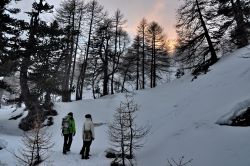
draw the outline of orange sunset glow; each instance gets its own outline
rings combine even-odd
[[[163,28],[165,33],[169,39],[176,39],[177,37],[175,29],[176,19],[176,11],[179,5],[180,5],[180,1],[166,0],[98,0],[98,2],[104,6],[109,15],[113,15],[116,10],[120,9],[124,16],[127,21],[125,28],[129,33],[133,37],[136,33],[136,28],[143,17],[149,21],[147,22],[155,21],[159,23]],[[23,0],[18,3],[18,7],[20,7],[24,12],[29,11],[29,8],[31,8],[31,4],[34,0]],[[55,9],[60,7],[62,0],[47,0],[47,2],[55,6]],[[45,19],[49,21],[50,20],[49,16],[45,16]],[[22,17],[27,17],[24,13]]]

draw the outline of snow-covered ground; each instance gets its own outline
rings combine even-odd
[[[250,127],[239,127],[221,126],[217,123],[230,123],[230,118],[236,115],[250,105],[250,45],[227,56],[222,57],[220,61],[214,65],[206,75],[202,75],[193,81],[191,75],[186,75],[180,79],[175,80],[170,83],[158,86],[157,88],[144,90],[135,92],[135,100],[140,106],[140,111],[137,116],[139,125],[148,123],[152,126],[150,134],[144,139],[145,143],[144,148],[136,152],[137,165],[142,166],[166,166],[168,160],[172,158],[177,160],[184,155],[184,161],[193,159],[189,166],[250,166]],[[49,159],[51,165],[61,166],[65,166],[69,165],[74,166],[82,165],[89,166],[108,166],[111,160],[105,158],[105,150],[110,147],[107,132],[107,123],[112,121],[114,111],[117,107],[124,97],[121,93],[116,95],[104,97],[96,100],[87,100],[69,103],[57,103],[56,106],[59,115],[55,117],[55,124],[51,127],[49,127],[48,132],[52,133],[55,144]],[[0,164],[16,165],[15,158],[7,151],[16,151],[21,145],[21,136],[22,132],[17,128],[18,121],[12,120],[8,120],[13,114],[13,108],[3,107],[0,111],[0,146],[5,149],[0,150]],[[91,158],[88,160],[81,160],[79,153],[82,145],[81,132],[82,124],[86,113],[92,114],[94,123],[102,123],[104,124],[95,128],[96,134],[96,138],[91,147]],[[73,141],[71,152],[67,155],[62,155],[62,150],[63,138],[60,133],[61,118],[69,112],[73,112],[76,121],[77,133]]]

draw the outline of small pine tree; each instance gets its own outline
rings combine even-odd
[[[187,166],[191,163],[193,159],[187,160],[189,161],[184,161],[184,156],[183,156],[177,161],[172,158],[171,160],[168,160],[168,165],[166,166]]]
[[[19,150],[19,154],[14,153],[19,165],[32,166],[39,165],[40,163],[45,161],[49,157],[48,153],[51,148],[53,147],[54,143],[52,143],[51,139],[51,135],[47,133],[45,129],[43,129],[43,125],[38,115],[37,114],[35,123],[35,127],[34,129],[24,133],[22,140],[24,147]]]
[[[136,124],[136,112],[139,111],[138,105],[135,102],[132,96],[126,94],[125,99],[126,97],[125,102],[121,102],[119,107],[117,108],[115,113],[113,122],[109,125],[109,130],[108,132],[110,139],[111,144],[119,151],[119,153],[116,157],[113,163],[120,163],[120,161],[123,166],[127,165],[125,163],[126,159],[130,159],[129,160],[130,165],[133,165],[131,159],[135,158],[134,157],[134,150],[137,150],[143,147],[142,139],[149,133],[150,129],[151,128],[147,125],[139,127]]]

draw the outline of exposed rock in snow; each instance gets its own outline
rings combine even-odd
[[[5,148],[6,148],[8,143],[4,140],[0,138],[0,150],[4,149]]]
[[[222,125],[234,125],[235,127],[235,124],[233,124],[237,118],[238,117],[245,113],[248,109],[250,106],[250,99],[246,99],[248,100],[245,100],[236,104],[235,105],[231,110],[230,112],[224,115],[220,118],[218,119],[216,123]]]

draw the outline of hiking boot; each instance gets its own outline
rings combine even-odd
[[[87,157],[82,156],[82,159],[89,159],[88,155]]]

